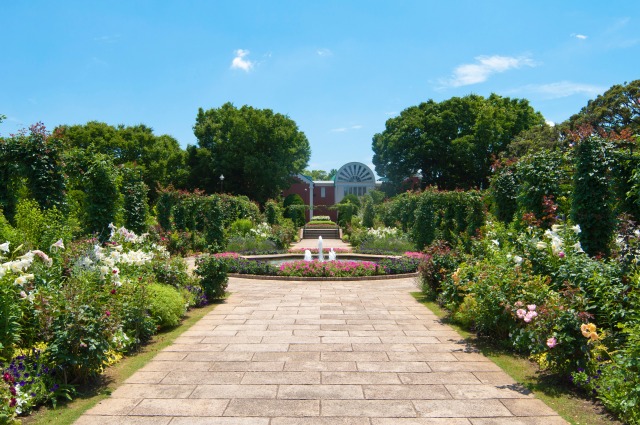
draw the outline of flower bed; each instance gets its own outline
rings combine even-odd
[[[365,261],[360,262],[350,261],[328,261],[324,262],[299,260],[283,263],[279,268],[279,275],[284,276],[307,277],[352,277],[371,276],[385,274],[384,268],[373,262]]]
[[[313,254],[318,254],[320,249],[316,248],[293,248],[288,250],[288,253],[295,254],[304,254],[306,250],[308,250]],[[343,254],[348,253],[351,251],[349,249],[345,248],[333,248],[334,252],[338,254]],[[331,249],[331,247],[327,247],[329,248],[323,248],[323,253],[328,255],[328,253]]]
[[[223,260],[229,273],[275,276],[324,277],[358,277],[380,275],[390,275],[415,273],[423,260],[421,256],[410,257],[387,257],[369,261],[355,260],[313,261],[298,260],[286,261],[279,265],[275,265],[264,259],[251,259],[242,257],[235,253],[219,253],[214,256]]]

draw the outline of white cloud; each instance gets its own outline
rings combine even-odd
[[[250,54],[249,50],[239,49],[235,51],[235,55],[236,55],[232,61],[231,65],[231,69],[240,69],[246,71],[244,72],[248,72],[253,68],[254,64],[253,62],[244,58]]]
[[[447,80],[440,80],[441,84],[445,87],[457,87],[475,84],[485,82],[492,74],[501,73],[513,69],[517,69],[526,66],[533,67],[537,65],[533,60],[527,57],[514,57],[494,55],[495,56],[480,56],[476,57],[476,63],[468,64],[463,64],[455,68],[453,73],[453,77]]]
[[[587,35],[579,34],[572,34],[572,36],[578,39],[582,40],[586,40],[588,37]]]
[[[357,125],[353,125],[349,127],[342,127],[331,129],[330,132],[346,132],[352,130],[358,130],[362,128],[363,128],[363,126],[358,124]]]
[[[592,98],[604,92],[608,87],[577,83],[569,81],[562,81],[552,83],[536,85],[528,85],[515,90],[515,92],[523,92],[534,93],[540,95],[546,99],[554,99],[567,97],[580,94]]]
[[[326,48],[321,48],[316,51],[316,53],[320,56],[330,56],[333,54],[332,51]]]

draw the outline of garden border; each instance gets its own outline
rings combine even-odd
[[[228,273],[229,278],[230,277],[245,279],[279,280],[280,281],[353,281],[376,280],[385,280],[405,278],[418,277],[420,273],[417,272],[413,273],[398,274],[384,275],[365,276],[349,277],[310,277],[288,276],[266,275],[254,275],[248,274]]]

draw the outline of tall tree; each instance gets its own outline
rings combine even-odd
[[[422,176],[422,186],[435,185],[443,189],[466,188],[486,186],[493,158],[505,150],[510,141],[522,131],[544,123],[543,115],[534,111],[527,100],[506,98],[493,94],[488,98],[476,95],[452,98],[439,103],[432,100],[405,109],[399,116],[388,120],[384,131],[373,137],[374,164],[377,173],[399,186],[404,180],[418,174]]]
[[[629,130],[632,134],[640,134],[640,80],[636,80],[629,83],[619,84],[612,87],[604,93],[589,101],[587,105],[569,119],[569,126],[574,130],[583,125],[587,124],[598,129],[602,129],[619,133],[625,129]]]
[[[69,165],[79,171],[85,171],[88,164],[87,160],[97,154],[104,154],[109,156],[114,165],[126,165],[135,166],[141,172],[144,183],[149,187],[151,200],[155,200],[158,187],[172,185],[179,187],[185,186],[188,173],[186,165],[186,152],[180,148],[178,141],[169,135],[156,136],[151,128],[144,125],[128,126],[120,125],[116,127],[102,122],[91,121],[84,125],[60,126],[55,131],[65,142]]]
[[[192,184],[202,181],[207,183],[202,189],[212,191],[219,176],[224,175],[224,191],[247,196],[261,203],[277,195],[291,184],[291,176],[303,171],[310,157],[310,147],[306,136],[298,128],[294,121],[269,109],[256,109],[246,105],[238,109],[229,102],[218,108],[207,110],[199,109],[194,127],[194,133],[198,140],[199,150],[188,155],[198,166],[192,172],[189,179]],[[204,149],[206,154],[197,152]]]

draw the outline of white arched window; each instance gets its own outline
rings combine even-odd
[[[365,194],[370,190],[375,189],[375,176],[371,169],[365,164],[358,162],[351,162],[342,166],[338,171],[335,178],[336,192],[336,203],[340,202],[346,195],[353,194],[357,196],[361,196]]]

